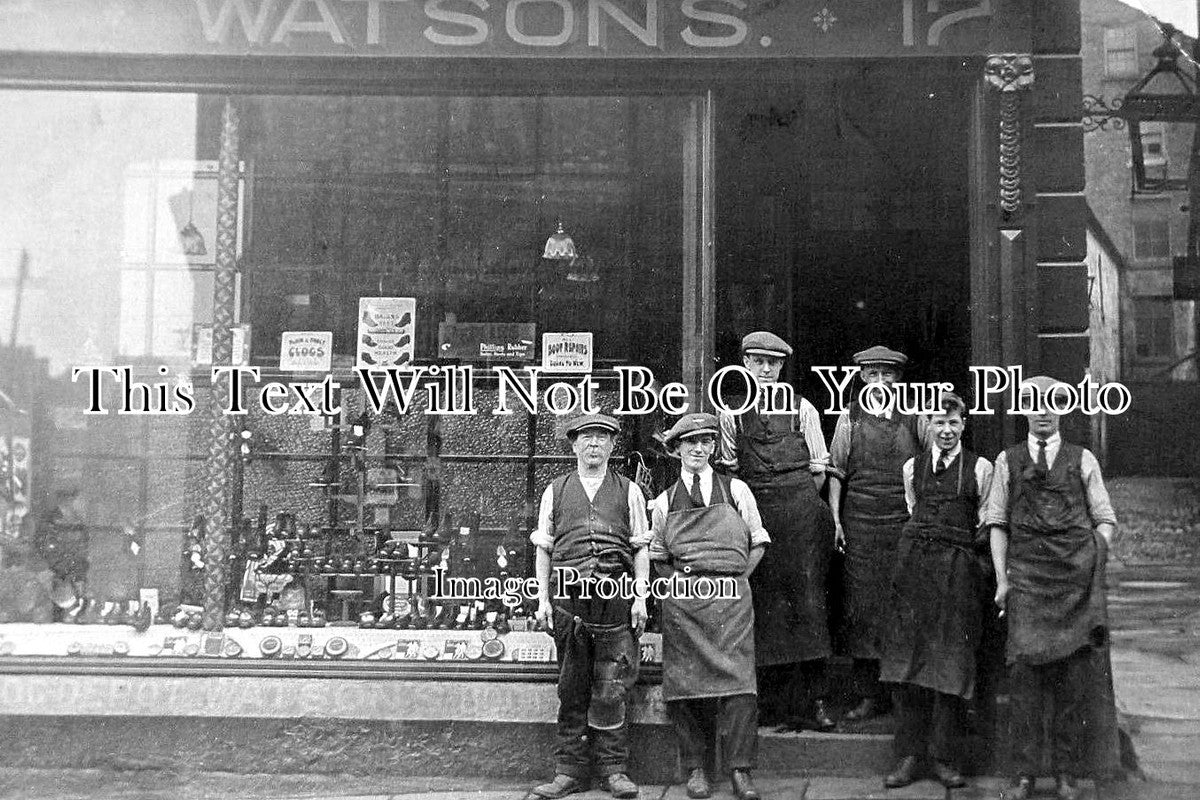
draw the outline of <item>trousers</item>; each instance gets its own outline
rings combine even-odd
[[[554,635],[559,669],[558,693],[559,703],[555,752],[556,772],[582,780],[587,779],[592,756],[600,777],[627,772],[628,752],[627,725],[624,719],[626,694],[636,680],[638,672],[638,651],[629,623],[629,603],[616,601],[568,601],[554,606]]]
[[[758,723],[757,700],[755,695],[743,694],[721,697],[667,701],[668,715],[674,725],[679,741],[682,767],[686,771],[695,768],[705,768],[716,760],[714,750],[719,752],[722,765],[727,770],[752,770],[756,764],[758,739],[757,732]]]
[[[1042,772],[1044,741],[1044,720],[1049,716],[1050,728],[1050,764],[1052,773],[1080,775],[1089,688],[1092,684],[1090,648],[1082,648],[1066,658],[1043,664],[1033,665],[1017,662],[1009,665],[1010,713],[1010,737],[1012,744],[1012,767],[1016,775],[1036,776]]]
[[[948,764],[957,764],[956,743],[963,737],[965,706],[960,698],[920,686],[902,683],[897,685],[893,693],[897,719],[893,745],[896,758],[908,756],[929,757]]]

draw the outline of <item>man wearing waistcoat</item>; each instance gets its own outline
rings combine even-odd
[[[1058,414],[1050,412],[1048,399],[1057,381],[1041,375],[1024,382],[1021,393],[1034,395],[1036,412],[1026,414],[1030,431],[1026,441],[1008,448],[997,457],[985,517],[990,534],[997,585],[995,601],[1008,618],[1007,661],[1009,673],[1013,785],[1004,795],[1007,800],[1026,800],[1033,794],[1036,775],[1042,771],[1042,721],[1048,706],[1050,713],[1050,762],[1060,800],[1075,800],[1079,795],[1074,779],[1085,772],[1086,753],[1095,743],[1093,738],[1115,729],[1100,716],[1114,714],[1110,698],[1105,709],[1093,699],[1106,696],[1109,679],[1097,654],[1106,655],[1108,626],[1104,582],[1106,558],[1116,521],[1096,458],[1090,451],[1061,439]]]
[[[966,406],[959,396],[945,392],[929,422],[930,445],[903,465],[905,497],[911,516],[901,535],[895,563],[881,665],[881,681],[896,684],[895,768],[884,780],[888,789],[909,785],[927,768],[949,789],[967,785],[959,770],[959,742],[964,734],[966,703],[975,695],[976,655],[982,628],[978,588],[984,577],[977,555],[987,554],[987,538],[979,533],[992,473],[991,463],[961,446]]]
[[[713,795],[707,768],[715,752],[730,775],[737,800],[760,800],[751,776],[757,753],[757,689],[755,669],[755,612],[749,580],[770,541],[749,486],[739,479],[716,474],[709,463],[717,447],[718,419],[709,413],[691,413],[681,418],[662,438],[667,451],[681,460],[680,479],[651,502],[652,534],[650,557],[673,576],[678,588],[663,600],[663,695],[680,743],[682,767],[687,774],[686,791],[689,798],[707,798]]]
[[[645,593],[631,597],[619,592],[609,600],[596,591],[597,582],[633,577],[636,584],[646,588],[649,576],[648,531],[645,499],[639,486],[607,469],[619,428],[616,420],[600,413],[575,417],[565,429],[577,459],[576,470],[553,481],[542,496],[537,527],[530,538],[537,547],[535,566],[539,589],[538,619],[554,636],[559,668],[558,694],[560,702],[555,752],[556,774],[552,781],[536,786],[531,793],[540,798],[557,798],[588,790],[592,756],[606,789],[616,798],[638,797],[638,788],[627,776],[628,749],[624,698],[638,676],[638,652],[635,633],[639,636],[646,620]]]

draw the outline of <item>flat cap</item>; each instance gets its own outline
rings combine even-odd
[[[856,365],[877,364],[886,364],[900,367],[904,367],[908,362],[908,358],[902,353],[883,346],[877,345],[853,354],[853,360]]]
[[[793,348],[777,335],[766,331],[756,331],[748,334],[742,339],[741,350],[743,354],[758,354],[782,358],[789,356],[793,353]]]
[[[568,439],[572,439],[583,430],[591,428],[599,428],[615,435],[620,432],[620,426],[617,420],[612,417],[602,414],[587,414],[576,417],[567,423],[565,430],[565,434]]]
[[[662,437],[663,444],[669,449],[680,440],[687,437],[705,434],[717,435],[718,429],[718,420],[714,415],[707,413],[692,413],[681,417]]]
[[[1070,391],[1071,387],[1063,382],[1048,376],[1041,375],[1023,379],[1020,385],[1021,393],[1025,394],[1032,390],[1036,391],[1036,402],[1043,402],[1050,394],[1054,387],[1060,387],[1055,395],[1061,397],[1063,392]]]

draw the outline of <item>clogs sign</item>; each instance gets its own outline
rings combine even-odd
[[[414,57],[426,56],[615,58],[776,57],[841,57],[961,55],[1030,51],[1029,0],[577,0],[154,0],[0,0],[0,50],[107,53],[312,55]]]
[[[413,298],[364,297],[359,299],[357,350],[356,366],[361,367],[392,367],[404,369],[411,368],[414,356],[414,342],[416,302]]]

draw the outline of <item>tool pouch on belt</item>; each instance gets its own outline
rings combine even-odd
[[[620,728],[625,722],[627,693],[637,680],[639,668],[639,654],[634,638],[627,625],[597,625],[582,623],[593,641],[593,662],[592,693],[588,711],[588,725],[599,730],[610,730]]]

